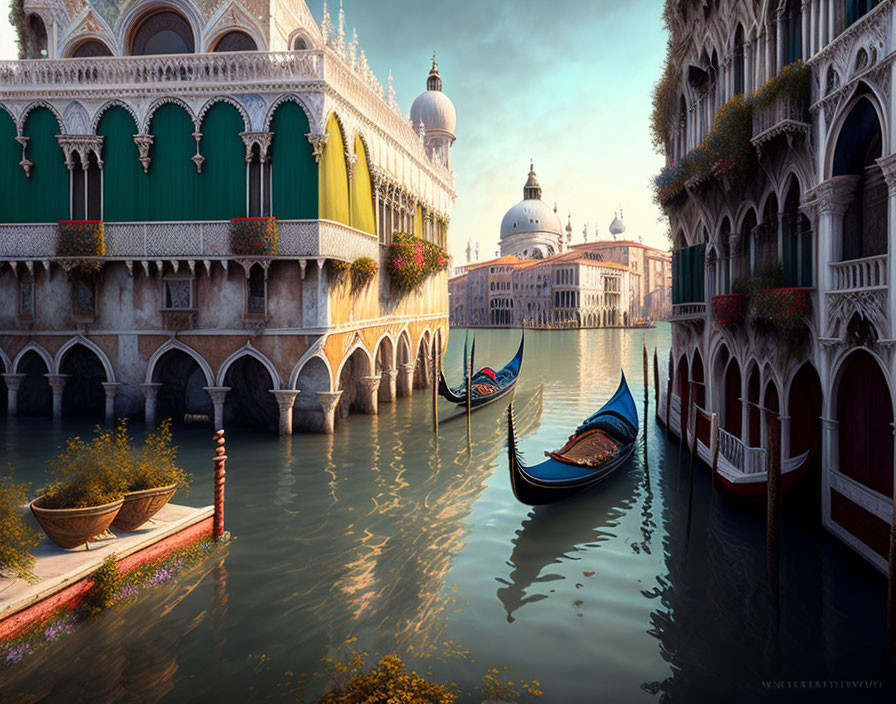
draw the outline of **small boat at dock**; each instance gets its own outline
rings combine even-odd
[[[514,494],[521,503],[535,505],[552,503],[594,486],[605,480],[632,456],[638,435],[639,427],[637,410],[623,373],[617,390],[608,402],[580,425],[562,448],[553,452],[546,452],[547,460],[530,468],[524,465],[516,444],[512,403],[508,410],[508,448],[511,482]]]

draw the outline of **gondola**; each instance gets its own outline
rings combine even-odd
[[[484,367],[473,373],[469,381],[471,386],[470,399],[470,407],[472,411],[495,401],[509,394],[515,387],[519,379],[523,359],[524,345],[524,336],[522,336],[516,356],[499,371],[495,371],[489,367]],[[467,402],[467,378],[464,383],[454,388],[449,387],[441,368],[439,374],[439,395],[454,404],[465,407]],[[475,354],[475,338],[469,364],[472,369]],[[465,343],[464,362],[464,376],[467,376],[466,344]]]
[[[638,435],[639,423],[635,404],[623,373],[617,391],[604,406],[580,425],[562,448],[554,452],[546,452],[547,460],[533,467],[524,467],[516,446],[512,406],[508,409],[508,447],[511,483],[514,494],[520,502],[529,505],[542,505],[562,499],[604,481],[632,455]]]

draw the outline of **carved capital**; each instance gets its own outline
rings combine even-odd
[[[317,392],[317,396],[325,414],[329,414],[337,405],[343,393],[342,391],[338,391],[334,392]]]
[[[31,138],[19,135],[14,138],[22,147],[22,160],[18,163],[23,169],[26,175],[26,178],[30,178],[30,174],[33,163],[28,160],[26,154],[27,146]]]
[[[154,141],[153,135],[143,134],[134,135],[134,141],[138,149],[139,155],[139,160],[143,167],[144,173],[148,173],[149,167],[151,162],[150,151]]]
[[[896,197],[896,154],[892,154],[876,160],[881,170],[888,187],[889,196],[892,198]]]
[[[245,132],[240,134],[245,146],[246,150],[245,160],[247,164],[252,162],[253,156],[253,150],[256,145],[259,147],[259,157],[261,163],[267,163],[270,148],[274,134],[272,131],[261,131],[259,132]]]
[[[65,156],[65,164],[70,172],[74,167],[74,154],[78,155],[82,170],[86,171],[89,167],[89,156],[93,153],[100,169],[103,165],[102,155],[103,137],[96,135],[77,135],[67,134],[56,136],[57,141],[62,149]]]
[[[231,389],[231,387],[202,387],[209,395],[214,405],[223,405],[226,399],[226,395]]]
[[[319,163],[323,155],[324,150],[327,144],[329,137],[328,133],[319,134],[313,133],[306,133],[306,137],[311,145],[313,150],[313,155],[316,163]]]
[[[287,411],[292,408],[300,391],[296,390],[271,390],[271,393],[274,395],[281,413]]]
[[[818,185],[813,191],[814,201],[819,213],[823,215],[843,215],[855,196],[860,177],[856,175],[844,175],[831,178]]]

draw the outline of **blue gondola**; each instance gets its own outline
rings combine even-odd
[[[473,374],[470,380],[471,387],[470,402],[471,411],[480,408],[509,394],[515,387],[519,378],[523,359],[524,345],[523,335],[516,356],[499,371],[495,371],[488,367],[484,367]],[[467,402],[467,381],[454,388],[449,387],[441,369],[439,375],[439,395],[449,401],[461,407],[465,407]],[[475,355],[475,339],[469,364],[471,368]],[[465,343],[464,362],[466,378],[467,372],[466,345]]]
[[[511,484],[514,494],[519,501],[528,505],[542,505],[562,499],[599,483],[607,478],[632,455],[638,435],[639,425],[637,410],[623,372],[617,391],[604,406],[580,425],[562,448],[554,452],[546,452],[547,460],[533,467],[524,466],[517,450],[514,429],[512,405],[508,408],[508,444]]]

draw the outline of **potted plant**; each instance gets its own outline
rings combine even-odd
[[[191,477],[175,463],[177,447],[172,445],[171,421],[167,418],[154,432],[149,435],[140,451],[130,451],[130,461],[125,472],[127,479],[127,492],[124,497],[124,503],[112,523],[119,531],[130,532],[136,530],[150,519],[169,502],[179,487],[188,487]],[[123,446],[129,445],[124,422],[119,425],[117,433]]]
[[[353,262],[350,267],[352,287],[353,291],[358,291],[364,288],[376,275],[379,269],[379,264],[369,257],[360,257]]]
[[[30,503],[31,511],[46,534],[56,545],[64,549],[72,549],[85,544],[108,529],[124,502],[125,476],[121,469],[122,454],[112,433],[97,429],[92,442],[87,442],[78,437],[70,438],[59,455],[52,463],[53,471],[40,496]]]

